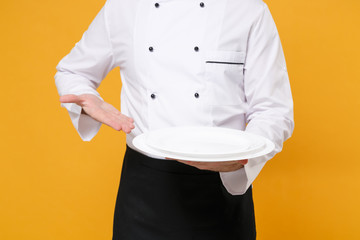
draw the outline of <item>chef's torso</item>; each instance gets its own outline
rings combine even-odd
[[[131,146],[132,139],[137,135],[147,131],[166,127],[190,125],[195,126],[219,126],[237,129],[245,129],[245,115],[247,107],[244,91],[244,68],[246,64],[246,52],[249,35],[252,25],[262,9],[261,0],[161,0],[157,1],[149,0],[111,0],[107,2],[105,12],[116,64],[120,67],[121,77],[123,85],[121,95],[121,112],[135,119],[135,129],[128,136],[127,142]]]

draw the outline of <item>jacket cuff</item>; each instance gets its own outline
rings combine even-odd
[[[272,153],[264,156],[251,159],[249,159],[248,163],[242,168],[238,170],[231,172],[220,172],[220,176],[223,184],[226,189],[230,194],[235,195],[243,195],[252,184],[264,166],[268,159],[272,158]]]
[[[246,192],[248,179],[246,175],[245,168],[245,167],[238,170],[230,172],[220,172],[220,177],[225,188],[231,195],[242,195]]]
[[[83,141],[90,141],[98,132],[102,124],[102,123],[96,120],[85,114],[81,114],[82,108],[82,107],[74,103],[61,103],[61,106],[67,109],[71,119],[73,125],[77,131],[79,135]]]

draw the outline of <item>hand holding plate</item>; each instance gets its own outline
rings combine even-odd
[[[239,160],[222,162],[201,162],[193,161],[181,160],[175,159],[167,158],[165,159],[171,160],[175,160],[181,163],[189,165],[197,168],[201,170],[207,170],[219,172],[228,172],[235,171],[242,168],[246,165],[248,161],[247,159],[243,160]]]

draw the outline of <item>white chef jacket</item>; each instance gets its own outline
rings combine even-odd
[[[102,99],[96,90],[109,71],[119,66],[122,83],[121,98],[121,112],[134,119],[135,127],[127,137],[129,147],[134,148],[132,141],[135,136],[148,131],[166,127],[181,126],[214,126],[242,130],[263,136],[273,141],[276,146],[274,151],[266,156],[250,159],[244,168],[231,172],[221,172],[220,176],[226,189],[233,195],[244,194],[257,176],[266,162],[282,149],[283,142],[292,135],[293,127],[293,104],[285,60],[277,29],[266,4],[259,0],[108,0],[74,48],[58,63],[55,81],[59,95],[92,93]],[[101,123],[81,113],[81,107],[73,103],[61,103],[69,112],[73,124],[83,141],[90,141],[99,131]]]

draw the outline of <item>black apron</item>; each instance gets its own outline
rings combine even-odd
[[[222,185],[219,173],[210,171],[202,170],[171,160],[162,160],[151,158],[127,147],[124,159],[121,178],[115,207],[113,231],[113,240],[242,240],[251,240],[256,238],[254,211],[251,186],[244,195],[230,195]]]

